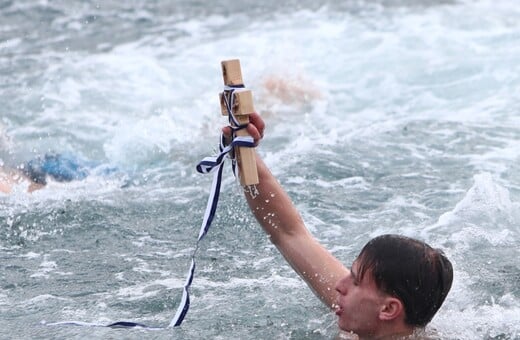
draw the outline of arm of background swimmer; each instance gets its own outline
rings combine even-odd
[[[259,156],[256,156],[259,181],[257,187],[259,194],[254,198],[246,192],[245,196],[251,209],[256,218],[270,238],[271,242],[275,245],[295,271],[302,277],[318,297],[328,306],[332,308],[336,298],[335,283],[348,273],[348,269],[315,239],[306,228],[300,215],[287,194],[271,173]]]
[[[36,183],[29,178],[23,174],[14,170],[6,169],[0,167],[0,193],[9,194],[12,192],[14,186],[25,181],[28,183],[28,187],[27,191],[30,193],[36,190],[38,190],[44,187],[44,184]]]
[[[12,184],[8,175],[1,167],[0,169],[0,192],[3,193],[7,194],[11,192],[12,188],[11,189]]]

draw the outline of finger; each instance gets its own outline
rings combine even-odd
[[[230,144],[232,140],[232,129],[228,126],[222,128],[222,132],[224,139],[224,145],[226,145],[226,146]]]
[[[250,114],[249,117],[250,125],[254,125],[258,131],[260,135],[260,138],[263,138],[265,128],[265,124],[263,120],[259,114],[255,112],[255,113]]]
[[[232,133],[232,129],[228,126],[226,126],[222,128],[222,132],[224,136],[224,137],[229,138],[231,138]]]
[[[259,131],[256,127],[256,126],[252,124],[248,124],[246,129],[248,133],[251,137],[253,137],[255,145],[257,145],[260,140],[262,137]]]

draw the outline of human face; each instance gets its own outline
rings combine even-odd
[[[341,330],[352,331],[360,336],[377,334],[378,329],[381,325],[379,314],[384,305],[384,294],[380,292],[375,283],[370,272],[366,272],[362,280],[359,276],[359,261],[355,260],[348,274],[343,278],[338,281],[335,288],[338,293],[336,303],[336,314],[338,317],[338,324]]]

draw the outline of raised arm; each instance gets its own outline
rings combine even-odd
[[[257,167],[260,182],[257,187],[259,194],[253,198],[249,193],[245,194],[248,203],[257,220],[268,235],[271,241],[278,249],[292,267],[306,282],[318,297],[328,306],[332,308],[336,298],[335,284],[340,279],[348,274],[348,269],[316,240],[306,228],[300,215],[287,194],[257,154]],[[263,121],[258,114],[252,114],[250,118],[251,122],[248,127],[248,131],[257,142],[263,135],[264,125]]]

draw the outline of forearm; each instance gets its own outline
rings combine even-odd
[[[304,225],[303,220],[287,194],[267,167],[261,158],[257,154],[257,166],[259,178],[259,182],[256,195],[245,194],[246,198],[251,210],[259,223],[275,245],[283,241],[285,237],[295,236],[301,234],[309,233]]]
[[[347,273],[347,269],[318,242],[307,229],[299,213],[288,196],[261,159],[257,155],[257,165],[260,183],[257,185],[258,195],[254,197],[246,193],[247,202],[256,218],[273,243],[292,267],[307,283],[314,292],[327,306],[332,307],[336,297],[334,289],[335,283]]]
[[[252,212],[264,230],[269,236],[271,241],[297,273],[301,276],[321,300],[330,307],[335,302],[336,294],[334,288],[337,281],[348,273],[347,269],[312,236],[305,226],[301,216],[287,194],[257,154],[256,159],[259,181],[256,187],[255,196],[246,191],[245,195]],[[265,125],[259,114],[253,113],[250,117],[250,123],[247,127],[248,132],[257,143],[262,138]],[[222,130],[227,135],[232,134],[229,127]]]

